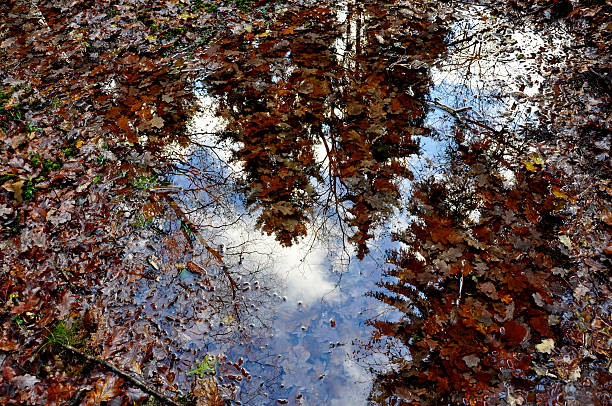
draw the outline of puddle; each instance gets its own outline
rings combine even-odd
[[[563,266],[543,251],[550,238],[540,234],[557,201],[548,191],[549,178],[537,178],[490,145],[475,142],[500,131],[514,131],[537,120],[537,106],[520,101],[541,92],[545,72],[533,73],[543,58],[558,56],[542,54],[543,41],[534,31],[506,32],[496,17],[468,12],[448,30],[421,9],[346,2],[288,12],[266,31],[257,35],[240,34],[211,47],[206,74],[194,85],[198,108],[187,127],[188,142],[165,145],[165,155],[176,162],[164,202],[176,212],[154,224],[163,233],[151,237],[150,247],[134,247],[149,256],[148,269],[128,286],[110,282],[106,292],[120,301],[135,297],[133,335],[162,337],[156,342],[144,340],[140,349],[150,356],[137,364],[184,392],[190,392],[194,366],[208,354],[217,358],[219,393],[236,404],[371,404],[389,399],[419,401],[439,392],[438,402],[461,401],[449,394],[449,385],[483,391],[509,384],[513,376],[523,387],[535,384],[524,376],[526,358],[518,359],[517,344],[554,335],[547,325],[551,311],[539,308],[528,295],[515,303],[511,296],[527,288],[549,300],[539,283],[558,283],[540,276],[541,269],[524,271],[534,255],[541,264]],[[458,116],[485,123],[484,127],[458,125]],[[443,330],[458,323],[465,340]],[[499,268],[516,279],[515,285],[492,270]],[[482,365],[474,375],[465,366]],[[428,353],[441,367],[427,363]],[[480,339],[489,347],[475,346]]]

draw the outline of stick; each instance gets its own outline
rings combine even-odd
[[[472,109],[472,107],[470,106],[457,109],[452,108],[437,101],[428,101],[427,103],[432,106],[437,107],[443,110],[456,117],[458,116],[458,114]]]
[[[149,386],[143,381],[135,377],[130,374],[119,369],[113,365],[101,359],[89,355],[69,345],[57,343],[63,348],[89,361],[97,364],[111,371],[122,378],[126,380],[144,392],[156,398],[163,404],[174,406],[182,406],[182,405],[167,397]]]

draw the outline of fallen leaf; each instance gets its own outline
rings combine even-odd
[[[480,358],[472,354],[473,355],[465,356],[462,358],[465,363],[469,368],[473,368],[477,366],[480,362]]]
[[[552,189],[552,194],[558,198],[568,200],[569,198],[570,197],[557,186],[553,186]]]
[[[550,354],[554,348],[555,344],[553,339],[544,339],[540,344],[536,344],[535,348],[538,352]]]
[[[86,405],[98,405],[105,401],[112,399],[119,393],[119,383],[117,377],[110,375],[106,375],[103,381],[99,379],[95,385],[93,390],[89,392],[86,401]]]
[[[40,382],[40,380],[34,376],[32,375],[27,374],[23,375],[14,377],[11,381],[16,387],[22,390],[27,390],[32,389],[32,388],[35,384]]]
[[[11,183],[7,185],[3,185],[4,189],[10,192],[13,192],[15,200],[20,204],[23,200],[22,195],[22,188],[25,182],[23,181],[19,181],[17,182]]]
[[[541,166],[545,165],[544,164],[544,161],[542,157],[538,154],[536,153],[532,153],[528,155],[528,156],[534,164]]]
[[[572,244],[570,238],[566,235],[561,235],[559,238],[560,241],[569,249],[573,248],[572,247]]]
[[[502,336],[508,344],[512,346],[520,344],[525,338],[527,334],[527,330],[523,324],[512,320],[511,320],[504,323]]]
[[[164,120],[160,117],[158,116],[154,116],[149,122],[150,125],[159,129],[163,128],[164,124]]]
[[[492,282],[485,282],[478,285],[478,290],[479,290],[488,296],[492,299],[495,300],[499,299],[499,297],[496,289]]]
[[[539,168],[531,162],[527,161],[523,161],[523,163],[526,169],[531,172],[536,172]]]
[[[225,405],[225,401],[221,397],[218,390],[218,384],[216,378],[212,377],[206,379],[196,378],[196,382],[195,387],[193,393],[196,399],[196,406],[221,406]]]

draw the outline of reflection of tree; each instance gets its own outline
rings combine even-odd
[[[380,6],[364,6],[350,3],[342,15],[335,16],[329,8],[310,9],[284,17],[279,24],[282,28],[260,39],[243,54],[232,50],[240,47],[243,38],[227,43],[222,68],[209,77],[213,83],[213,90],[221,99],[219,113],[230,121],[228,128],[231,140],[239,145],[234,158],[242,162],[245,170],[244,189],[249,206],[262,208],[258,223],[264,231],[275,234],[280,243],[289,245],[306,233],[306,223],[312,220],[313,209],[323,207],[323,216],[334,216],[352,228],[351,240],[357,245],[359,257],[367,252],[366,242],[372,235],[372,227],[387,216],[398,201],[398,181],[411,175],[404,160],[419,149],[413,136],[426,133],[422,126],[424,112],[422,100],[427,91],[428,79],[425,67],[443,48],[442,38],[435,25],[423,19],[390,18]],[[311,28],[303,28],[307,19]]]
[[[121,70],[114,72],[109,72],[105,82],[100,84],[102,94],[95,101],[97,107],[106,109],[105,120],[105,127],[120,134],[131,142],[136,143],[140,136],[154,137],[180,134],[184,129],[186,117],[193,113],[195,97],[192,92],[186,91],[187,75],[169,72],[169,67],[163,66],[161,62],[131,54],[127,54],[121,60]]]
[[[539,358],[533,346],[548,338],[560,339],[560,330],[552,325],[563,310],[552,302],[565,290],[561,280],[551,269],[564,266],[564,258],[554,246],[558,243],[556,231],[561,219],[554,212],[566,202],[550,192],[557,186],[554,173],[531,166],[532,172],[511,166],[502,160],[502,154],[493,155],[491,146],[483,142],[461,148],[459,156],[445,180],[428,179],[415,184],[413,213],[416,217],[409,229],[396,237],[410,248],[389,253],[390,268],[375,297],[399,311],[400,321],[371,320],[377,331],[376,340],[386,336],[395,337],[409,349],[410,359],[395,358],[397,369],[378,375],[371,397],[380,404],[453,404],[483,400],[490,396],[516,391],[525,396],[547,377],[535,376],[532,369]],[[500,399],[489,398],[489,403],[498,404]],[[553,395],[541,393],[542,397]]]
[[[229,399],[234,397],[231,383],[248,377],[249,364],[239,365],[234,361],[243,354],[226,353],[239,343],[256,348],[266,339],[274,307],[282,300],[271,293],[276,282],[264,255],[253,255],[250,241],[219,246],[225,231],[242,221],[242,213],[236,210],[236,196],[233,175],[219,157],[215,146],[200,144],[184,136],[197,101],[195,93],[190,90],[187,76],[161,69],[150,72],[152,60],[128,54],[123,70],[114,73],[103,87],[104,94],[97,99],[101,107],[107,107],[105,126],[135,144],[130,162],[118,168],[126,172],[124,183],[137,178],[158,179],[146,170],[152,159],[160,160],[155,167],[173,182],[171,186],[156,183],[145,191],[134,190],[125,200],[127,205],[132,203],[142,210],[133,216],[125,243],[126,251],[123,267],[109,271],[112,277],[93,299],[99,308],[98,325],[92,347],[101,349],[101,356],[128,371],[150,371],[149,381],[166,390],[189,392],[194,378],[186,373],[207,355],[227,354],[218,363],[219,390]],[[249,389],[249,396],[262,396],[263,389],[253,384]],[[248,256],[256,257],[259,262],[242,260]]]

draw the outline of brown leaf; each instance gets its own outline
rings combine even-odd
[[[511,346],[518,345],[523,341],[527,334],[527,330],[525,326],[521,323],[511,320],[504,323],[503,329],[502,336],[507,343]]]
[[[480,362],[480,358],[472,354],[473,355],[465,356],[462,358],[465,363],[469,368],[473,368],[477,366]]]
[[[208,273],[204,269],[197,265],[192,262],[188,262],[186,265],[186,267],[190,272],[202,275],[206,275]]]
[[[13,192],[15,200],[19,203],[23,202],[22,195],[22,188],[25,182],[23,181],[19,181],[17,182],[11,183],[3,186],[4,189],[10,192]]]
[[[152,127],[155,127],[160,129],[163,128],[164,124],[164,120],[160,117],[158,116],[154,116],[149,122]]]
[[[98,380],[95,384],[94,389],[88,393],[87,397],[85,400],[85,405],[99,405],[101,402],[111,400],[119,394],[119,387],[121,383],[117,377],[112,375],[106,375],[104,380]]]
[[[499,296],[495,287],[493,283],[489,282],[485,282],[478,285],[478,290],[485,294],[489,297],[494,300],[498,300]]]
[[[350,104],[349,104],[347,108],[347,114],[352,116],[359,115],[361,114],[363,110],[363,106],[361,104],[354,102]]]
[[[128,118],[124,116],[121,116],[117,121],[117,126],[121,129],[126,132],[131,132],[132,130],[130,126],[130,122]]]
[[[196,397],[196,406],[221,406],[225,405],[225,401],[224,401],[219,394],[217,381],[215,377],[209,377],[211,378],[204,379],[196,378],[195,387],[192,394]]]
[[[10,382],[21,390],[24,391],[32,390],[35,385],[41,381],[33,375],[25,374],[26,375],[16,376]]]

